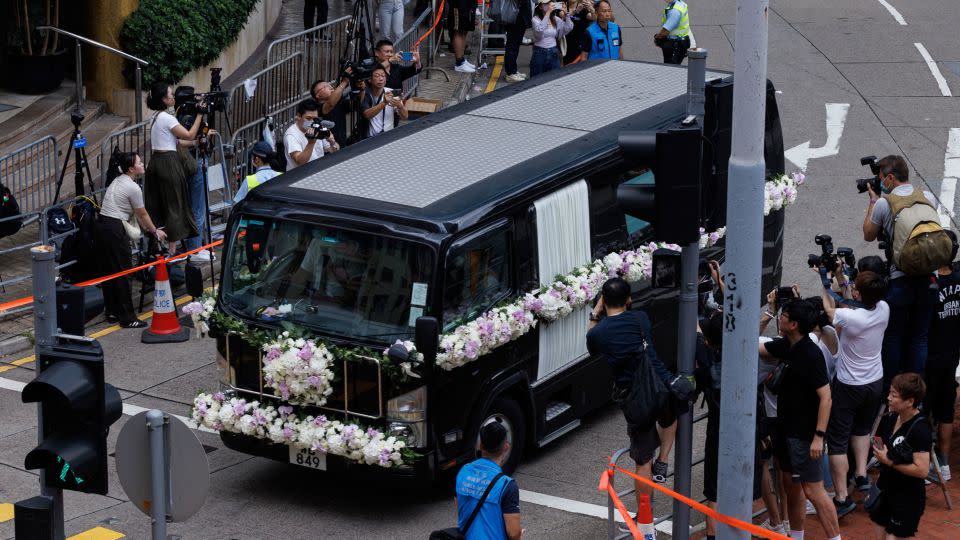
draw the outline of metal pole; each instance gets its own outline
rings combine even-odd
[[[431,31],[428,37],[428,54],[427,61],[429,66],[434,66],[435,38],[435,32]],[[436,0],[431,0],[431,4],[432,8],[431,12],[432,18],[436,18],[437,3]],[[428,69],[426,76],[426,78],[430,79],[430,73]],[[427,22],[429,23],[429,18]]]
[[[764,146],[767,67],[768,0],[737,0],[735,80],[733,99],[732,150],[729,165],[729,188],[727,206],[726,259],[724,274],[725,285],[723,358],[728,359],[722,371],[720,437],[718,481],[719,513],[750,521],[752,500],[752,475],[754,460],[759,308],[761,268],[765,163],[763,154]],[[718,539],[749,539],[749,533],[718,523]]]
[[[55,247],[47,245],[40,245],[31,249],[33,284],[35,354],[38,359],[42,349],[54,345],[57,330],[56,301],[56,272]],[[52,526],[54,538],[60,540],[65,539],[62,489],[46,487],[46,472],[41,468],[39,479],[41,494],[52,501]],[[43,406],[39,402],[37,406],[38,418],[38,444],[44,443],[43,424]]]
[[[142,112],[142,69],[140,64],[135,62],[135,122],[139,123],[143,121]]]
[[[75,61],[75,73],[76,87],[77,111],[82,113],[84,109],[83,84],[82,67],[82,53],[80,40],[76,40]]]
[[[688,376],[693,374],[695,366],[695,352],[697,317],[697,289],[699,258],[699,246],[697,242],[683,246],[681,254],[681,288],[678,313],[678,349],[677,366],[679,375]],[[675,457],[674,491],[690,497],[692,466],[692,414],[689,408],[678,417]],[[703,49],[691,49],[688,53],[688,75],[687,114],[696,117],[698,125],[702,125],[705,99],[704,91],[707,50]],[[672,538],[677,539],[689,538],[690,508],[676,499],[673,506],[673,519]]]
[[[166,540],[166,515],[167,499],[165,493],[166,489],[165,438],[164,414],[158,410],[149,410],[146,415],[146,421],[149,434],[151,473],[151,508],[152,540]]]

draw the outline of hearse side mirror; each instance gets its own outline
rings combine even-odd
[[[416,318],[415,329],[415,345],[417,349],[423,356],[425,364],[432,366],[436,358],[439,342],[439,325],[436,317],[424,316]]]

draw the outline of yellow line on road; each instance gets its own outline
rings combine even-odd
[[[32,363],[35,359],[35,355],[31,355],[11,362],[4,363],[7,365],[0,366],[0,373],[6,372],[21,366]],[[95,339],[113,333],[121,328],[118,323],[90,334],[88,337]],[[193,299],[190,295],[185,295],[175,299],[175,305],[179,306]],[[141,320],[147,320],[153,316],[152,310],[137,316]]]
[[[2,523],[13,519],[14,515],[14,505],[10,503],[0,503],[0,523]]]
[[[484,94],[489,93],[495,90],[498,81],[503,68],[503,61],[504,57],[502,55],[496,57],[496,61],[489,79]]]
[[[115,540],[126,537],[122,533],[101,527],[99,526],[67,538],[67,540]]]

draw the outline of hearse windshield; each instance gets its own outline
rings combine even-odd
[[[248,319],[279,322],[288,321],[330,334],[343,337],[389,341],[396,339],[412,339],[416,318],[424,313],[434,256],[427,246],[404,240],[326,226],[248,216],[242,216],[232,232],[233,238],[224,269],[221,300],[228,311]]]

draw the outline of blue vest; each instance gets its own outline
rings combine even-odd
[[[596,21],[586,28],[591,40],[591,47],[588,56],[588,60],[603,59],[619,59],[620,55],[621,39],[620,27],[615,22],[608,22],[608,31],[605,33]]]
[[[458,517],[458,527],[462,528],[476,506],[493,477],[501,472],[501,468],[494,462],[485,458],[480,458],[463,466],[457,475],[456,486]],[[486,499],[482,508],[466,533],[466,540],[494,540],[506,538],[505,524],[501,507],[501,498],[506,485],[512,480],[504,474],[498,481]]]

